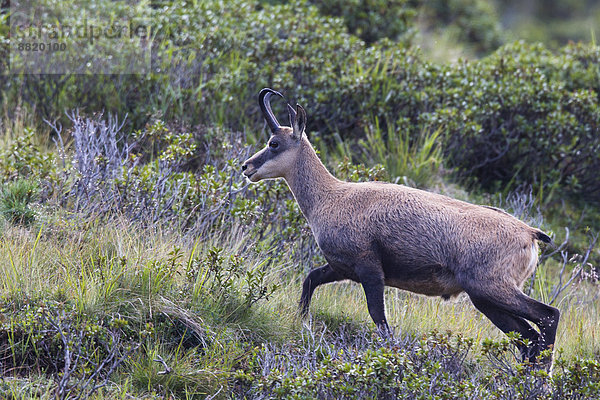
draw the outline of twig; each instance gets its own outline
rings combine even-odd
[[[578,271],[573,273],[570,279],[562,286],[560,286],[562,279],[563,272],[567,263],[567,258],[568,254],[566,251],[562,251],[561,253],[563,257],[563,266],[561,270],[559,284],[549,304],[553,304],[558,297],[573,281],[577,277],[581,277],[590,255],[594,248],[596,244],[598,238],[598,234],[591,236],[590,240],[589,245],[583,258],[578,267],[573,269],[573,271]]]
[[[160,371],[156,374],[161,375],[166,375],[171,373],[173,371],[172,370],[166,363],[163,358],[159,355],[157,355],[157,359],[156,357],[153,361],[157,362],[163,365],[164,369],[163,371]]]

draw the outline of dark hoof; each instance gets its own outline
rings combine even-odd
[[[383,323],[385,324],[378,324],[377,327],[377,332],[381,338],[386,339],[393,339],[393,333],[387,323]]]

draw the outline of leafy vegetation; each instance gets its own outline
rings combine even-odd
[[[600,20],[600,9],[598,3],[591,0],[569,0],[551,3],[535,0],[527,3],[511,0],[503,0],[499,2],[504,10],[503,20],[508,31],[530,41],[543,42],[549,46],[556,49],[570,42],[588,41],[598,36],[598,24]]]
[[[0,398],[472,398],[591,399],[600,397],[598,246],[600,183],[595,173],[600,166],[600,50],[595,43],[574,43],[558,48],[549,34],[548,46],[517,41],[501,28],[512,2],[461,1],[209,0],[140,2],[133,8],[122,2],[37,2],[40,9],[65,26],[76,26],[85,13],[90,25],[136,20],[150,33],[117,42],[106,35],[82,44],[75,35],[61,38],[70,49],[43,62],[11,47],[9,8],[0,11],[0,234]],[[350,181],[384,180],[427,189],[472,202],[500,207],[552,235],[557,246],[543,248],[540,264],[525,289],[531,296],[561,308],[553,375],[517,361],[514,344],[522,339],[501,334],[464,299],[446,302],[389,289],[387,313],[397,335],[384,341],[373,332],[361,288],[348,282],[319,288],[311,307],[312,317],[302,321],[296,310],[303,276],[324,261],[296,202],[282,180],[249,185],[240,174],[239,165],[264,142],[264,123],[255,96],[265,85],[276,88],[308,109],[308,136],[334,175]],[[418,43],[443,36],[457,48],[470,49],[467,59],[443,61]],[[591,6],[585,0],[572,0],[574,17]],[[48,74],[31,74],[26,59],[36,67],[56,68]],[[274,110],[283,123],[283,107],[274,101]],[[562,6],[552,6],[546,11],[555,18]]]
[[[430,21],[431,29],[436,30],[435,26],[443,26],[447,34],[454,37],[462,42],[476,54],[485,54],[496,49],[504,43],[504,34],[493,3],[488,1],[474,0],[452,0],[448,1],[430,0],[424,2],[426,9],[426,16]]]
[[[569,45],[555,55],[540,45],[509,44],[482,60],[441,65],[429,63],[416,49],[389,40],[368,45],[347,32],[341,20],[319,14],[318,9],[305,1],[272,5],[253,2],[211,1],[185,7],[165,4],[153,18],[157,40],[152,72],[142,75],[120,75],[117,81],[104,74],[94,77],[72,75],[40,77],[35,75],[12,74],[2,95],[7,105],[20,95],[51,121],[67,109],[81,107],[124,115],[128,113],[135,129],[153,121],[148,117],[156,114],[166,120],[176,119],[192,125],[211,122],[229,127],[259,127],[254,97],[261,87],[270,86],[281,88],[289,97],[307,106],[311,115],[309,130],[320,133],[326,140],[329,132],[339,132],[346,138],[360,138],[376,118],[384,132],[399,127],[412,137],[424,131],[441,131],[442,148],[449,168],[457,168],[462,176],[474,177],[489,190],[515,183],[528,182],[546,192],[561,189],[597,201],[600,191],[594,172],[598,167],[596,153],[600,145],[598,136],[600,72],[598,50],[596,46]],[[101,2],[108,12],[112,6]],[[194,40],[201,46],[189,46]]]
[[[36,182],[22,179],[7,183],[0,193],[0,213],[9,223],[20,223],[28,225],[35,219],[35,212],[32,208],[32,203],[35,202],[38,190]]]
[[[310,2],[317,6],[323,14],[338,17],[342,17],[349,32],[361,38],[365,43],[370,44],[384,38],[398,42],[409,40],[414,30],[414,18],[417,12],[409,0],[402,0],[385,1],[379,0],[353,0],[349,1],[333,0],[318,0]]]

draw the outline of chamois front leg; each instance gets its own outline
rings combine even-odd
[[[314,290],[320,285],[333,282],[344,280],[345,278],[331,268],[329,264],[311,271],[304,281],[303,285],[303,289],[300,302],[300,309],[303,316],[308,315],[309,307]]]
[[[392,333],[386,320],[384,302],[384,279],[381,273],[378,273],[377,269],[363,268],[357,272],[357,273],[365,293],[369,313],[376,325],[380,335],[385,338],[390,337]]]

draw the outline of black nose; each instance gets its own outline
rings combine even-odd
[[[243,165],[242,166],[242,171],[245,171],[247,169],[247,165],[245,164]]]

